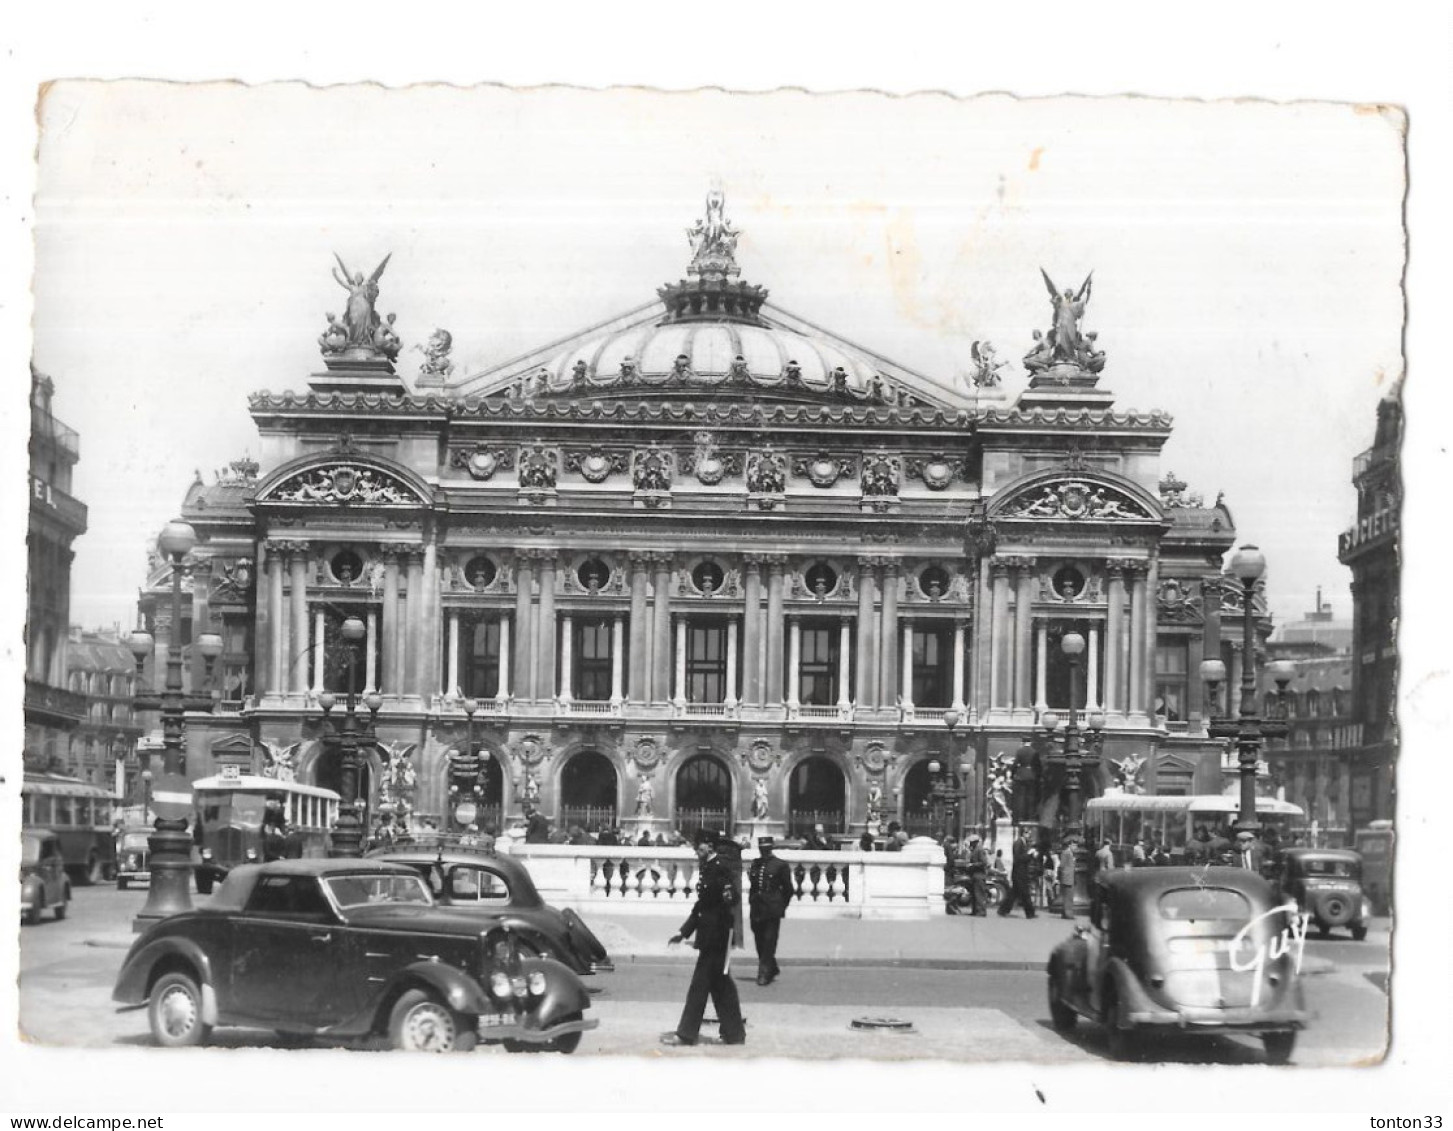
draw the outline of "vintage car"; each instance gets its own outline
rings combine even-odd
[[[465,847],[406,847],[379,848],[367,854],[369,859],[385,860],[409,866],[425,879],[439,904],[488,914],[513,929],[523,953],[553,957],[581,975],[614,969],[606,949],[574,910],[553,908],[542,899],[525,866],[514,858]]]
[[[1296,902],[1302,913],[1309,917],[1320,936],[1324,937],[1334,928],[1346,927],[1354,940],[1361,941],[1366,937],[1373,909],[1362,888],[1362,856],[1353,850],[1291,848],[1281,854],[1280,888],[1285,898]]]
[[[438,906],[415,870],[377,860],[308,858],[234,868],[206,907],[161,919],[138,938],[125,958],[112,998],[130,1008],[146,1007],[153,1039],[165,1048],[201,1044],[218,1024],[269,1028],[289,1038],[320,1037],[355,1042],[386,1035],[391,1047],[408,1050],[467,1051],[479,1040],[503,1043],[508,1051],[575,1051],[583,1032],[599,1024],[583,1017],[590,998],[576,974],[552,959],[526,956],[513,929],[475,914]]]
[[[118,836],[116,851],[116,882],[119,890],[124,890],[134,883],[149,883],[150,877],[149,854],[149,840],[152,830],[142,827],[125,828]]]
[[[1073,1028],[1080,1015],[1104,1025],[1113,1056],[1132,1056],[1138,1034],[1159,1029],[1196,1033],[1259,1033],[1269,1063],[1285,1064],[1292,1054],[1297,1034],[1312,1017],[1305,1007],[1298,973],[1305,930],[1264,879],[1241,868],[1213,867],[1164,867],[1101,873],[1092,896],[1091,923],[1055,948],[1048,963],[1048,1001],[1053,1026],[1063,1033]]]
[[[20,870],[20,913],[28,924],[37,924],[46,910],[52,910],[57,920],[65,917],[71,897],[70,883],[66,874],[62,850],[57,834],[50,830],[29,828],[23,831]]]

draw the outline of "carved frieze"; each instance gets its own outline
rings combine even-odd
[[[747,458],[745,468],[747,490],[754,494],[767,495],[780,494],[785,490],[787,466],[786,456],[769,445],[760,451],[751,453]]]
[[[567,451],[564,457],[564,470],[569,473],[579,473],[588,483],[602,483],[613,474],[623,474],[629,469],[630,457],[625,451],[609,451],[599,446]]]
[[[838,480],[852,474],[852,459],[835,456],[824,451],[820,451],[813,457],[802,456],[794,458],[791,471],[796,478],[808,478],[816,487],[825,488],[833,486]]]
[[[909,457],[905,463],[905,474],[910,478],[922,481],[929,490],[940,491],[945,489],[956,479],[966,479],[964,463],[960,460],[952,459],[940,453],[924,457]]]
[[[1193,591],[1190,583],[1172,578],[1161,580],[1157,597],[1157,618],[1160,623],[1173,623],[1192,624],[1201,623],[1203,619],[1201,597]]]
[[[339,505],[418,505],[426,501],[401,480],[383,471],[342,461],[302,471],[286,479],[269,493],[269,501]]]
[[[512,470],[515,465],[515,453],[512,449],[488,446],[480,444],[472,447],[455,449],[450,452],[450,465],[466,471],[472,478],[485,482],[502,470]]]
[[[631,470],[634,489],[639,492],[670,492],[675,471],[675,457],[673,451],[652,443],[648,448],[635,450],[631,458]]]
[[[902,462],[899,456],[881,451],[864,454],[861,475],[861,486],[863,495],[879,497],[896,495],[899,489]]]
[[[560,462],[559,449],[539,443],[522,446],[519,453],[519,484],[521,488],[533,490],[554,490],[557,484]]]
[[[1039,518],[1063,521],[1144,521],[1156,518],[1143,505],[1115,488],[1078,479],[1068,479],[1040,486],[1008,502],[999,514],[1005,518]]]
[[[713,486],[719,483],[727,476],[739,476],[743,474],[744,458],[741,452],[723,452],[717,445],[714,435],[708,431],[700,431],[694,435],[695,447],[682,461],[683,472],[694,476],[704,485]]]

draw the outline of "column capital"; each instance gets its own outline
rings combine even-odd
[[[268,539],[264,544],[269,553],[274,553],[282,556],[291,557],[308,554],[311,548],[311,542],[295,539]]]
[[[783,554],[762,555],[768,568],[769,577],[781,577],[787,564],[787,557]]]
[[[417,560],[421,562],[425,552],[425,547],[423,543],[402,543],[395,546],[397,554],[409,564]]]
[[[1122,557],[1106,558],[1105,564],[1106,572],[1112,577],[1134,572],[1138,569],[1143,572],[1146,567],[1142,560]]]
[[[1024,571],[1032,570],[1038,561],[1034,556],[1006,554],[1007,555],[996,555],[991,561],[991,568],[996,572],[1009,570]]]
[[[895,577],[899,575],[903,566],[901,559],[894,557],[885,557],[878,559],[886,577]]]

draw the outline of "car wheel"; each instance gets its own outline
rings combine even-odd
[[[581,1042],[583,1032],[575,1031],[556,1038],[543,1046],[543,1051],[556,1052],[567,1055],[575,1052]],[[558,1018],[559,1022],[573,1022],[582,1020],[583,1016],[581,1012],[577,1011]]]
[[[1118,998],[1113,988],[1107,988],[1104,997],[1103,1023],[1106,1029],[1108,1050],[1113,1059],[1120,1060],[1134,1060],[1138,1052],[1138,1044],[1135,1038],[1134,1030],[1120,1027],[1119,1018]]]
[[[1365,940],[1369,929],[1365,923],[1359,923],[1351,926],[1350,931],[1354,941],[1361,941]]]
[[[54,916],[57,921],[62,920],[66,917],[70,895],[68,891],[63,894],[63,900],[54,908]]]
[[[1297,1034],[1294,1030],[1263,1033],[1262,1037],[1267,1061],[1270,1065],[1284,1065],[1288,1063],[1295,1046]]]
[[[465,1044],[460,1038],[467,1030],[460,1015],[426,991],[417,989],[407,991],[399,998],[390,1015],[389,1035],[391,1046],[402,1051],[449,1052],[459,1047],[462,1051]]]
[[[1078,1017],[1076,1012],[1060,1000],[1056,992],[1056,980],[1052,975],[1048,980],[1048,1002],[1052,1023],[1055,1030],[1062,1033],[1070,1031],[1075,1028]]]
[[[196,980],[182,972],[172,972],[162,976],[151,989],[148,1006],[148,1017],[153,1038],[161,1047],[190,1047],[204,1043],[211,1029],[202,1019],[202,996]]]
[[[27,910],[25,916],[25,920],[28,925],[35,925],[40,922],[43,910],[43,895],[38,894],[31,906]]]

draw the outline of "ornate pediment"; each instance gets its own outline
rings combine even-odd
[[[417,489],[402,478],[386,470],[348,459],[338,459],[294,472],[260,494],[258,502],[351,506],[398,506],[415,507],[428,504],[428,499]]]
[[[1006,519],[1039,519],[1051,521],[1136,522],[1157,521],[1158,517],[1146,504],[1119,487],[1087,477],[1063,476],[1046,481],[1042,479],[1019,490],[996,508],[996,517]]]

